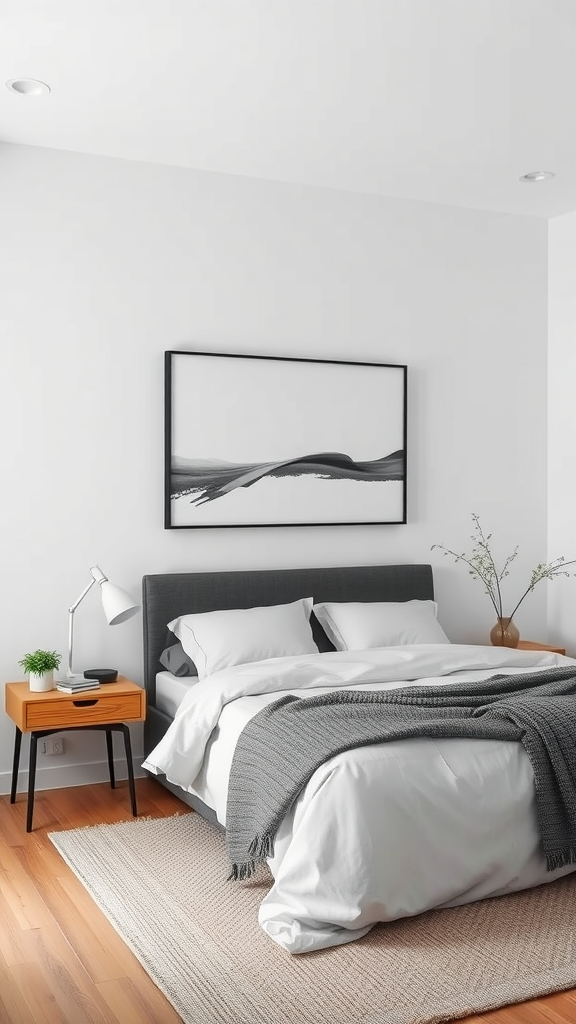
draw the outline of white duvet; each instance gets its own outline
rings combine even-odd
[[[424,738],[389,742],[348,751],[328,760],[311,778],[276,836],[274,856],[268,860],[275,882],[260,906],[259,922],[268,935],[292,954],[352,941],[367,932],[375,923],[417,914],[431,908],[452,906],[537,885],[576,869],[574,865],[547,873],[536,824],[532,768],[521,744],[505,741]],[[228,777],[237,738],[248,720],[282,691],[311,696],[344,687],[367,690],[438,684],[573,664],[576,660],[555,654],[478,646],[435,644],[281,658],[225,669],[189,689],[170,728],[142,766],[195,794],[214,809],[220,822],[225,826]]]

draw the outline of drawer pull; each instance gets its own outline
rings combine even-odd
[[[74,706],[81,707],[86,707],[93,706],[98,704],[98,699],[91,699],[89,700],[76,700],[72,702]]]

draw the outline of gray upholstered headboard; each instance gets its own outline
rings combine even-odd
[[[149,705],[155,705],[156,672],[160,671],[159,656],[166,646],[167,623],[178,615],[222,609],[243,608],[286,603],[311,595],[315,601],[402,601],[414,599],[432,599],[434,595],[432,570],[429,564],[404,564],[400,565],[352,566],[345,567],[160,574],[143,576],[144,675]],[[333,649],[318,623],[313,618],[315,638],[321,650]]]

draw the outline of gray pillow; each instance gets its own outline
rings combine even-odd
[[[181,677],[197,675],[196,667],[193,661],[186,653],[181,643],[179,641],[165,648],[158,659],[163,667],[177,677]]]

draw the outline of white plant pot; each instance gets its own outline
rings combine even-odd
[[[35,692],[48,691],[54,689],[54,682],[53,671],[49,671],[44,673],[40,673],[29,672],[29,686],[30,690]]]

